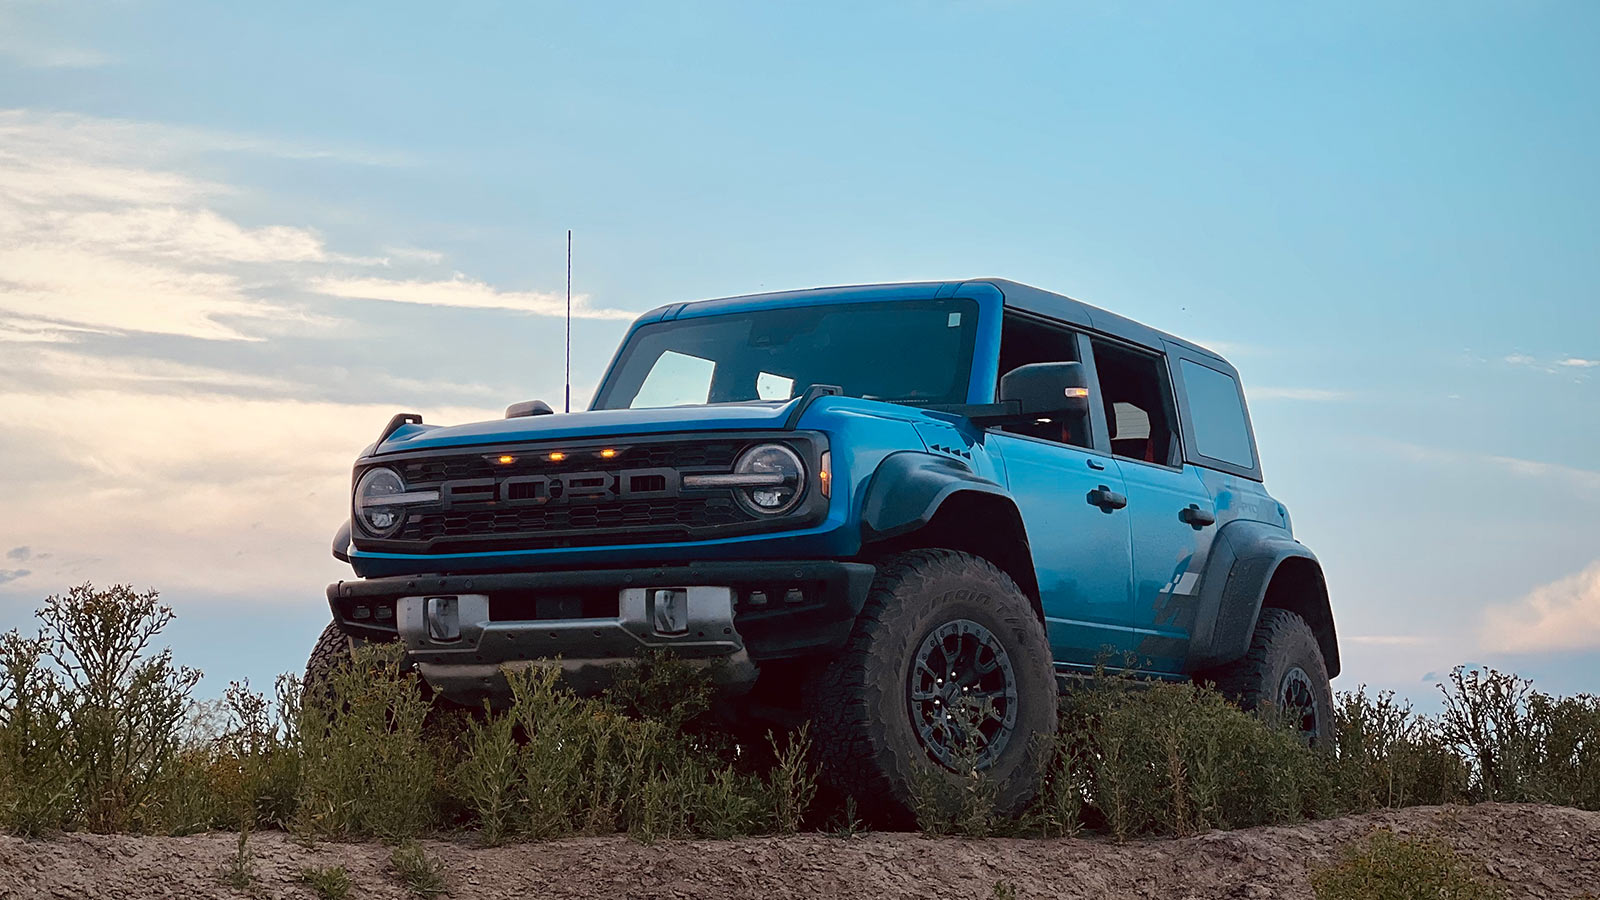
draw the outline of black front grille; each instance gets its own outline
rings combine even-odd
[[[754,444],[780,439],[799,452],[814,476],[820,459],[820,438],[803,433],[693,439],[591,441],[424,452],[375,459],[364,465],[386,465],[399,471],[409,491],[439,489],[441,502],[410,507],[400,532],[383,541],[356,535],[357,547],[381,551],[440,553],[511,549],[538,549],[615,544],[678,542],[803,525],[819,517],[827,505],[811,485],[808,496],[792,514],[775,519],[747,511],[730,489],[679,491],[683,475],[730,472],[740,453]]]

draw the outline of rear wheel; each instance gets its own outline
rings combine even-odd
[[[1245,657],[1213,673],[1218,689],[1245,708],[1280,717],[1312,746],[1328,747],[1332,739],[1332,695],[1330,682],[1315,633],[1300,615],[1280,608],[1263,608],[1260,613],[1250,648]]]
[[[845,649],[816,675],[805,695],[826,783],[855,800],[863,813],[888,824],[909,822],[918,792],[941,781],[956,788],[973,769],[983,772],[993,787],[997,813],[1017,814],[1034,795],[1045,758],[1039,738],[1055,733],[1057,693],[1045,630],[1027,599],[1008,576],[983,558],[948,550],[916,550],[885,558]]]

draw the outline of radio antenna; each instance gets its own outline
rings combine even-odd
[[[565,393],[564,412],[570,413],[571,393],[571,287],[572,231],[567,229],[567,286],[566,309],[565,372]]]

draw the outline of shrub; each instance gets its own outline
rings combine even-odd
[[[402,670],[403,651],[396,643],[361,647],[350,662],[337,668],[327,679],[326,690],[303,696],[297,738],[303,758],[293,828],[306,838],[371,836],[398,841],[417,834],[432,824],[434,762],[423,733],[430,703],[422,696],[413,673]]]
[[[1329,804],[1328,761],[1323,754],[1308,750],[1293,731],[1236,709],[1214,690],[1190,684],[1136,682],[1126,678],[1099,677],[1069,692],[1063,702],[1062,725],[1068,749],[1059,756],[1053,777],[1079,781],[1088,810],[1118,839],[1147,834],[1191,834],[1211,828],[1233,828],[1292,821],[1324,812]]]
[[[1558,699],[1537,691],[1527,679],[1485,668],[1469,669],[1457,667],[1442,688],[1445,703],[1439,726],[1442,738],[1459,753],[1471,770],[1471,794],[1473,800],[1527,801],[1560,803],[1600,810],[1600,699],[1586,695]]]
[[[1465,799],[1469,788],[1469,767],[1452,749],[1433,720],[1415,715],[1409,703],[1397,702],[1392,691],[1369,696],[1364,688],[1337,696],[1334,712],[1336,778],[1339,808],[1356,811],[1374,808],[1449,803]]]
[[[78,773],[73,768],[65,717],[66,700],[60,679],[41,663],[47,647],[43,639],[28,639],[13,631],[0,636],[0,829],[33,836],[65,827],[78,804]]]
[[[0,646],[6,672],[0,687],[0,761],[6,766],[0,777],[6,828],[31,833],[54,828],[85,827],[99,832],[145,828],[158,818],[156,789],[175,772],[192,691],[200,673],[173,665],[170,650],[152,651],[152,641],[174,616],[154,591],[139,593],[122,584],[100,591],[86,584],[49,597],[37,614],[42,626],[39,637],[29,640],[11,632]]]
[[[350,895],[352,884],[347,871],[341,866],[333,867],[307,867],[302,870],[300,880],[311,888],[321,900],[346,900]]]
[[[414,840],[407,840],[396,847],[391,854],[391,865],[398,879],[416,896],[426,898],[445,893],[447,889],[442,862],[428,854],[421,844]]]
[[[1502,889],[1480,872],[1474,863],[1443,844],[1425,838],[1401,838],[1387,830],[1378,830],[1359,844],[1349,848],[1338,862],[1313,872],[1311,881],[1316,900],[1412,900],[1417,897],[1435,900],[1496,900],[1504,896]]]

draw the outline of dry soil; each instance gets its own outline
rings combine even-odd
[[[450,895],[459,898],[787,898],[921,898],[991,898],[997,882],[1007,882],[1021,898],[1309,898],[1308,870],[1333,859],[1342,846],[1382,826],[1404,834],[1431,834],[1479,860],[1519,898],[1569,898],[1600,895],[1600,813],[1533,805],[1486,804],[1473,807],[1428,807],[1375,813],[1321,822],[1117,844],[1098,838],[1048,840],[928,838],[921,835],[877,833],[843,838],[820,834],[727,841],[673,841],[644,845],[618,836],[488,848],[453,839],[424,842],[445,863]],[[308,866],[344,866],[353,881],[352,898],[410,898],[389,867],[389,850],[379,845],[321,843],[308,848],[277,832],[251,836],[256,882],[247,893],[224,887],[219,874],[235,849],[236,835],[218,833],[183,837],[72,834],[41,840],[0,837],[0,898],[188,898],[192,897],[315,898],[299,875]]]

